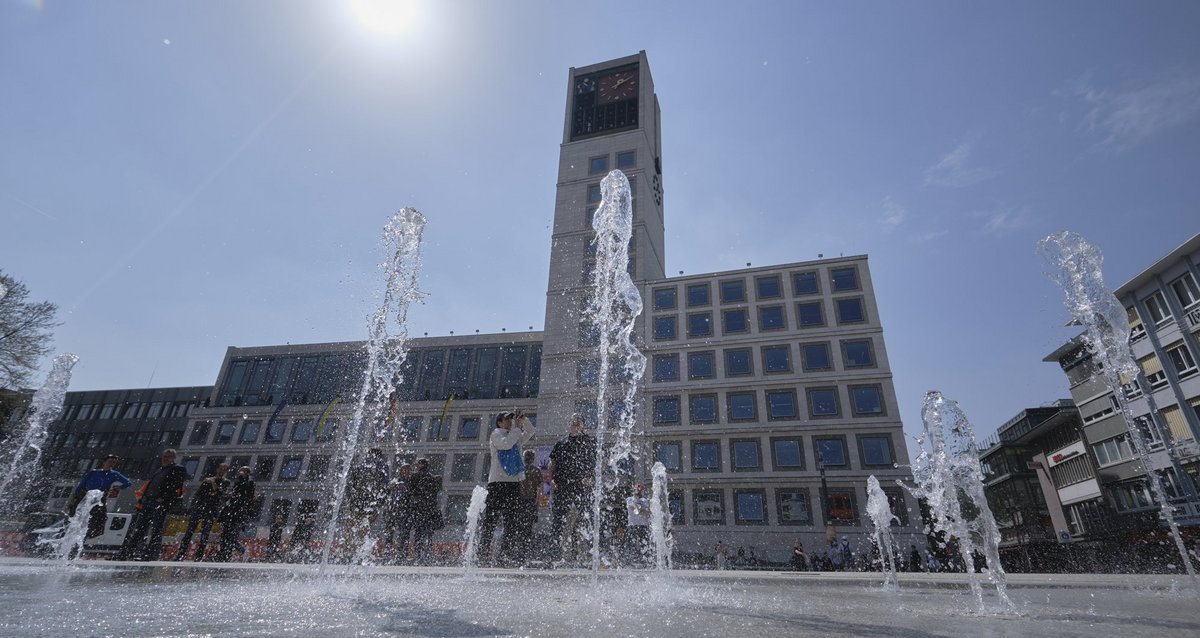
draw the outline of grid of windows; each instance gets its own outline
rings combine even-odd
[[[1122,462],[1134,457],[1134,453],[1125,433],[1093,444],[1092,447],[1098,463],[1101,467]]]
[[[1085,481],[1094,478],[1094,473],[1086,456],[1080,455],[1053,466],[1050,470],[1051,476],[1056,487],[1060,488]]]

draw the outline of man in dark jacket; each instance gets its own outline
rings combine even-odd
[[[234,548],[245,554],[248,549],[239,541],[244,527],[255,510],[256,496],[254,483],[250,476],[250,467],[242,466],[238,471],[233,482],[228,501],[220,516],[222,530],[217,560],[224,562],[229,562]]]
[[[551,489],[553,493],[552,524],[551,537],[563,553],[563,559],[573,562],[582,559],[582,554],[575,550],[582,538],[578,531],[588,528],[592,513],[592,497],[597,449],[596,439],[585,432],[584,420],[580,414],[574,414],[568,426],[568,435],[556,443],[551,452],[549,469]]]
[[[351,467],[347,479],[344,505],[342,509],[345,522],[343,528],[343,555],[346,560],[352,559],[364,544],[377,517],[386,499],[389,471],[385,455],[379,448],[372,448],[367,451],[362,460]]]
[[[214,475],[203,481],[192,500],[187,529],[181,540],[174,560],[179,561],[184,559],[188,553],[190,542],[197,526],[203,524],[195,559],[203,559],[212,527],[216,521],[230,484],[229,480],[225,478],[229,465],[223,462],[215,470]]]
[[[429,562],[433,533],[442,527],[444,522],[438,504],[438,494],[441,490],[441,477],[436,477],[431,474],[428,459],[420,458],[415,461],[415,470],[409,482],[408,500],[410,523],[413,529],[413,550],[415,562],[421,564]]]
[[[406,463],[399,466],[397,474],[388,485],[387,501],[385,505],[386,521],[383,538],[388,562],[395,564],[408,558],[408,545],[412,530],[408,490],[414,467]]]
[[[131,558],[144,561],[156,560],[161,553],[162,538],[165,519],[171,508],[181,499],[186,481],[190,478],[185,469],[175,463],[176,453],[175,449],[167,449],[162,454],[160,467],[149,479],[144,487],[139,504],[139,511],[121,549],[117,555],[117,560],[127,560]]]

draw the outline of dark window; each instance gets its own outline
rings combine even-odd
[[[189,445],[203,445],[207,443],[207,438],[212,425],[211,421],[199,421],[194,424],[189,440]]]
[[[677,336],[677,316],[660,316],[654,318],[654,340],[664,340],[675,339]]]
[[[327,473],[330,462],[330,457],[326,455],[315,455],[311,457],[307,470],[306,477],[309,481],[314,481],[323,479]]]
[[[296,480],[300,475],[303,456],[291,456],[285,458],[279,472],[279,481],[292,480]]]
[[[471,387],[470,398],[475,399],[487,399],[496,398],[496,391],[497,369],[499,361],[499,349],[495,347],[477,348],[476,352],[475,369]]]
[[[776,489],[776,500],[779,524],[784,525],[807,525],[812,523],[812,514],[807,491],[800,488]]]
[[[828,343],[810,343],[806,344],[801,344],[802,363],[804,371],[813,371],[828,370],[832,369],[832,365],[830,347]]]
[[[870,386],[851,386],[850,391],[852,402],[853,411],[855,415],[866,416],[879,416],[884,414],[882,399],[881,387],[876,385]]]
[[[852,267],[834,268],[830,270],[830,276],[833,291],[857,290],[859,287],[856,269]]]
[[[844,364],[846,368],[863,367],[869,367],[874,365],[874,359],[870,340],[864,340],[860,341],[843,341],[842,345]]]
[[[736,523],[741,524],[767,524],[765,502],[765,494],[763,490],[735,490],[736,510]]]
[[[708,305],[711,303],[710,294],[710,288],[708,283],[692,284],[687,286],[687,305],[690,307]]]
[[[458,348],[450,350],[447,371],[446,386],[444,394],[448,399],[451,395],[457,398],[468,397],[471,350],[466,348]]]
[[[733,280],[729,281],[723,281],[719,283],[721,302],[725,303],[744,302],[746,299],[745,288],[745,284],[743,280]]]
[[[445,365],[446,351],[441,349],[431,349],[424,352],[421,364],[421,375],[417,389],[417,400],[445,400],[441,390]]]
[[[760,443],[756,440],[735,440],[730,442],[733,467],[734,471],[756,471],[761,469],[761,460]]]
[[[653,369],[654,381],[658,382],[675,381],[679,380],[679,359],[677,354],[671,354],[667,355],[654,355],[653,360]]]
[[[837,319],[839,324],[856,323],[860,323],[865,321],[862,298],[858,297],[851,298],[837,299],[836,303]]]
[[[787,346],[765,346],[762,351],[765,373],[778,373],[791,371],[790,358],[790,348]]]
[[[796,470],[804,468],[802,452],[802,441],[798,438],[773,438],[771,441],[772,445],[773,465],[774,470]]]
[[[828,518],[827,523],[846,525],[858,525],[858,515],[855,494],[852,489],[831,489],[827,491],[826,513]]]
[[[601,188],[600,184],[592,184],[587,186],[587,203],[599,203],[602,198]]]
[[[675,287],[669,288],[659,288],[654,290],[654,298],[653,309],[656,311],[677,309],[677,292]]]
[[[481,419],[478,417],[465,417],[461,420],[458,438],[461,440],[477,440],[480,432]]]
[[[778,275],[773,275],[756,278],[756,294],[758,300],[770,299],[782,297],[782,289],[781,280]]]
[[[681,446],[679,442],[655,442],[655,457],[658,462],[661,462],[668,471],[679,471],[681,468]]]
[[[690,409],[690,421],[695,424],[704,423],[713,423],[717,422],[717,399],[716,395],[693,395],[689,397]]]
[[[796,296],[812,294],[816,294],[820,292],[819,281],[817,272],[813,271],[812,272],[794,273],[792,276],[793,288],[793,292]]]
[[[286,420],[273,420],[268,423],[264,438],[264,443],[280,443],[283,439],[286,426]]]
[[[727,396],[729,415],[729,421],[752,421],[756,419],[756,397],[754,392],[740,392],[738,393],[729,393]]]
[[[818,454],[818,458],[825,467],[844,467],[848,466],[848,460],[846,454],[844,438],[815,438],[814,443]]]
[[[226,444],[230,444],[233,440],[237,423],[233,421],[221,421],[213,441],[213,445]]]
[[[688,375],[689,379],[712,379],[715,375],[715,356],[713,352],[688,353]]]
[[[861,457],[864,466],[891,467],[894,463],[894,457],[890,435],[859,435],[857,439],[860,447]]]
[[[791,390],[772,390],[766,392],[768,411],[768,415],[771,420],[790,419],[795,419],[797,415],[795,393]]]
[[[450,417],[430,416],[429,441],[444,441],[449,440],[450,431]]]
[[[414,442],[419,440],[422,422],[422,417],[403,417],[400,435],[401,442]]]
[[[749,375],[753,373],[751,358],[751,351],[747,349],[725,350],[726,370],[726,376]]]
[[[577,363],[577,384],[583,386],[594,386],[598,384],[600,363],[598,360],[584,360]]]
[[[808,390],[808,399],[810,415],[814,417],[839,416],[840,410],[836,388],[814,388]]]
[[[735,309],[722,310],[723,326],[723,334],[743,333],[749,331],[748,314],[746,308],[739,308]]]
[[[822,302],[817,301],[811,302],[803,302],[797,304],[797,320],[800,327],[816,327],[825,325]]]
[[[636,167],[636,152],[631,150],[631,151],[618,152],[616,156],[616,164],[618,169],[626,169]]]
[[[469,454],[456,454],[453,459],[451,467],[450,480],[454,482],[473,482],[475,479],[475,467],[477,455],[473,453]]]
[[[522,398],[526,397],[525,382],[525,375],[527,352],[527,348],[523,346],[503,347],[502,354],[500,386],[500,398]]]
[[[257,460],[254,475],[254,480],[269,481],[273,476],[277,458],[273,456],[266,457],[260,456]]]
[[[677,397],[658,397],[654,399],[654,423],[661,424],[678,423],[680,420],[680,399]]]
[[[257,443],[261,428],[262,423],[258,420],[254,420],[244,422],[239,442],[245,444],[253,444]]]
[[[693,523],[699,525],[723,525],[725,521],[723,505],[723,492],[719,490],[698,490],[693,493],[694,510],[693,515]]]
[[[906,504],[902,490],[895,489],[883,488],[888,501],[890,511],[896,518],[891,521],[891,526],[906,526],[908,523],[908,508]]]
[[[608,172],[608,157],[605,156],[591,158],[589,161],[589,174],[600,174]]]
[[[314,422],[312,419],[294,420],[291,439],[292,442],[301,443],[307,442],[311,438]]]
[[[705,312],[703,313],[695,313],[687,315],[688,325],[688,337],[706,337],[712,335],[712,313]]]
[[[693,470],[700,471],[720,471],[720,463],[719,444],[715,441],[694,441],[692,445],[692,464]]]
[[[759,308],[759,326],[760,330],[777,330],[786,328],[786,322],[783,306],[767,306]]]
[[[226,457],[222,456],[209,456],[206,460],[202,476],[202,478],[206,478],[215,475],[216,470],[221,464],[225,463]]]

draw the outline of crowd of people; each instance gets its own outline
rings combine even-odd
[[[597,444],[579,413],[572,416],[565,433],[539,465],[536,450],[523,448],[535,434],[529,418],[520,410],[498,414],[487,442],[490,457],[485,510],[479,522],[478,556],[481,564],[501,566],[584,566],[592,564],[592,519],[599,508],[601,561],[609,565],[644,565],[650,562],[650,502],[640,485],[624,485],[596,509],[593,494],[597,469]],[[438,502],[443,480],[432,473],[428,459],[420,458],[391,470],[383,450],[371,448],[349,467],[338,515],[340,532],[331,548],[331,558],[343,562],[372,562],[390,564],[430,564],[439,560],[434,554],[433,534],[446,525]],[[186,526],[171,560],[217,561],[248,560],[250,553],[242,537],[263,506],[249,467],[232,468],[223,462],[199,483],[186,507]],[[184,505],[186,483],[193,477],[177,462],[175,449],[164,450],[158,468],[137,490],[135,509],[125,540],[114,559],[156,561],[163,553],[163,537],[168,514]],[[288,511],[272,509],[267,515],[268,532],[261,560],[303,562],[314,560],[321,550],[316,512],[299,510],[289,538],[285,539]],[[133,483],[115,469],[120,459],[109,455],[101,467],[84,474],[67,505],[72,516],[89,490],[100,490],[106,499]],[[102,535],[108,512],[104,499],[89,514],[89,537]],[[542,507],[548,509],[548,524],[539,532]]]

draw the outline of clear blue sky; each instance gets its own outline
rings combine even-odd
[[[702,272],[844,254],[869,254],[903,416],[909,433],[918,431],[920,396],[933,387],[958,400],[983,434],[1024,408],[1069,395],[1062,373],[1040,359],[1075,333],[1034,249],[1035,240],[1060,228],[1078,231],[1105,250],[1109,285],[1117,286],[1200,229],[1200,4],[1193,2],[873,2],[869,3],[419,2],[412,23],[396,37],[378,33],[337,2],[0,2],[0,267],[62,308],[56,348],[79,354],[72,390],[214,383],[225,347],[361,339],[378,287],[379,231],[390,213],[409,204],[427,213],[424,286],[428,302],[410,315],[415,335],[541,328],[567,68],[647,50],[662,107],[668,271]]]

